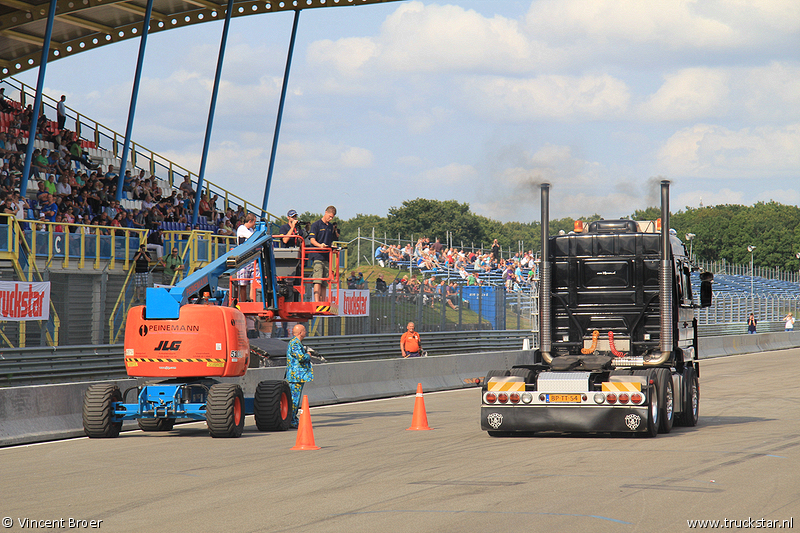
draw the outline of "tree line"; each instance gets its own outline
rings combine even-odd
[[[691,233],[695,235],[692,243],[693,253],[698,260],[725,261],[735,264],[746,264],[750,262],[749,246],[755,246],[753,261],[756,266],[792,271],[797,270],[800,263],[795,255],[800,249],[800,208],[772,201],[757,203],[753,206],[735,205],[723,205],[695,208],[688,207],[671,214],[671,226],[688,246],[685,235]],[[446,243],[449,231],[454,247],[471,246],[489,248],[496,237],[504,252],[518,252],[518,243],[522,242],[525,250],[539,251],[541,247],[540,221],[520,222],[501,222],[472,212],[468,203],[417,198],[405,201],[400,206],[390,208],[386,216],[358,214],[350,219],[339,219],[338,224],[342,241],[350,241],[356,238],[360,227],[362,237],[370,237],[374,227],[376,240],[382,241],[385,234],[390,240],[415,238],[423,236]],[[550,221],[550,232],[553,236],[561,230],[568,232],[573,230],[575,219],[567,217]],[[634,220],[654,220],[660,217],[660,207],[650,207],[625,217]],[[300,220],[311,221],[320,218],[320,214],[305,212]],[[599,214],[579,218],[587,223],[601,218]]]

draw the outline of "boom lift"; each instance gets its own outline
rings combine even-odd
[[[702,272],[700,297],[691,290],[690,275],[693,268],[683,243],[669,229],[669,181],[661,182],[661,217],[658,221],[600,220],[585,226],[577,221],[574,233],[549,237],[549,184],[542,185],[542,247],[540,301],[541,346],[530,359],[517,362],[510,371],[488,371],[482,388],[481,425],[492,437],[545,431],[635,433],[651,436],[669,432],[675,423],[695,427],[699,416],[699,365],[696,308],[711,306],[712,273]]]
[[[127,317],[124,345],[126,370],[130,377],[159,379],[121,392],[115,384],[92,385],[84,396],[83,423],[86,435],[95,438],[117,437],[124,420],[137,420],[140,428],[146,431],[170,431],[177,419],[206,420],[211,437],[238,437],[242,433],[245,415],[253,414],[259,431],[281,431],[290,428],[291,394],[288,384],[281,380],[261,381],[253,398],[245,398],[241,387],[238,383],[222,382],[217,378],[237,378],[243,376],[250,365],[250,348],[246,328],[247,317],[258,316],[268,321],[305,321],[315,316],[338,314],[338,248],[307,248],[300,237],[292,248],[275,248],[266,224],[260,223],[250,238],[169,289],[147,288],[146,305],[131,307]],[[304,268],[309,253],[328,253],[331,274],[323,280],[329,284],[329,301],[319,302],[308,301],[309,286],[316,279],[305,276]],[[256,275],[248,280],[252,286],[250,303],[235,300],[236,272],[252,262]],[[227,275],[230,281],[230,290],[219,289],[219,279]],[[136,390],[136,402],[127,403],[129,394]]]

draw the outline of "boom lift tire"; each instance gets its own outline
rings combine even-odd
[[[696,426],[699,420],[699,382],[696,370],[692,367],[687,366],[684,371],[683,404],[685,408],[683,412],[677,417],[675,422],[682,426],[692,427]]]
[[[206,415],[209,432],[212,437],[219,438],[238,438],[243,432],[245,417],[244,394],[239,384],[223,383],[217,383],[210,388],[206,405]]]
[[[119,388],[112,384],[98,384],[90,386],[85,395],[82,415],[84,431],[89,438],[114,438],[119,435],[122,425],[121,421],[113,422],[113,403],[122,401],[122,395]]]
[[[137,420],[140,430],[147,432],[164,432],[172,430],[175,422],[175,418],[141,418]]]
[[[254,412],[256,424],[260,431],[285,431],[291,426],[291,418],[292,404],[291,391],[287,382],[280,380],[266,380],[260,382],[256,389],[254,399]]]
[[[659,400],[660,405],[659,422],[659,432],[665,434],[670,432],[672,428],[674,420],[674,393],[672,377],[669,369],[665,368],[657,368],[656,370]]]

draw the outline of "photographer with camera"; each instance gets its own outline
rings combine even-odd
[[[298,237],[303,237],[303,230],[296,210],[290,209],[287,213],[288,222],[280,226],[277,236],[280,238],[279,243],[279,247],[284,248],[301,246]]]

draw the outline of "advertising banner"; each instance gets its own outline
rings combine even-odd
[[[50,282],[6,282],[0,282],[0,320],[9,321],[49,320],[50,293]]]
[[[339,289],[339,307],[338,305],[339,316],[369,316],[370,295],[368,290]]]

